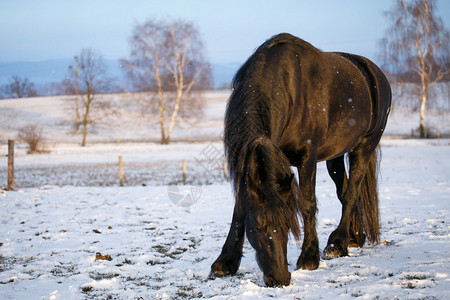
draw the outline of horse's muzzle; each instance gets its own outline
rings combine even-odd
[[[290,284],[291,278],[291,273],[289,272],[286,273],[274,276],[273,274],[269,275],[265,275],[264,273],[264,280],[265,284],[269,287],[278,287],[287,286]]]

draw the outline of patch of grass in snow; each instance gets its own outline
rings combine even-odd
[[[87,293],[93,290],[93,287],[88,285],[84,285],[86,286],[81,287],[81,289],[83,293]]]
[[[172,259],[176,259],[182,254],[187,251],[188,251],[188,249],[184,247],[178,247],[174,249],[173,250],[172,244],[157,244],[159,245],[154,245],[152,248],[156,250],[159,254],[161,254],[165,257],[167,257]]]
[[[414,274],[412,275],[408,274],[407,276],[406,274],[404,278],[408,280],[423,280],[429,278],[429,275],[427,274]]]
[[[117,273],[103,273],[105,274],[99,273],[90,273],[89,276],[91,278],[94,280],[98,280],[97,281],[105,279],[110,279],[121,276]]]
[[[16,261],[16,258],[12,257],[6,257],[1,254],[0,255],[0,272],[4,272],[4,271],[12,268]]]
[[[400,281],[401,287],[407,289],[423,289],[432,287],[436,285],[436,281],[433,276],[428,273],[424,273],[421,272],[417,273],[404,274],[402,277]]]
[[[193,289],[192,285],[188,285],[190,286],[177,286],[178,288],[176,295],[181,298],[188,299],[197,298],[201,298],[203,297],[203,293],[201,292],[196,293],[194,287]]]
[[[67,265],[61,264],[50,270],[50,272],[51,274],[56,277],[65,277],[65,278],[78,274],[80,274],[75,271],[75,265],[69,264],[71,265]]]
[[[32,262],[35,259],[32,257],[27,257],[23,258],[17,257],[6,257],[1,254],[0,255],[0,272],[4,272],[4,271],[12,269],[17,265],[22,265],[26,267],[28,263]]]
[[[161,265],[169,263],[167,262],[169,261],[154,260],[150,260],[145,263],[148,265],[154,266],[157,265]]]

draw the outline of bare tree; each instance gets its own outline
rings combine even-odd
[[[3,98],[19,98],[34,97],[38,95],[33,83],[27,78],[22,78],[16,75],[14,75],[9,79],[9,83],[3,87]]]
[[[97,94],[106,92],[110,89],[111,81],[106,75],[106,68],[102,56],[91,49],[82,49],[79,54],[74,58],[75,62],[75,67],[70,68],[69,77],[63,82],[67,90],[73,90],[77,95],[75,116],[77,125],[83,125],[82,140],[81,146],[86,146],[86,141],[88,129],[88,125],[94,122],[96,115],[92,113],[95,111],[105,109],[104,104],[97,100]]]
[[[450,50],[450,35],[448,30],[444,27],[442,19],[435,14],[436,8],[435,0],[412,0],[410,3],[405,0],[396,0],[395,7],[386,13],[386,17],[393,22],[386,32],[386,36],[382,41],[382,54],[385,65],[394,80],[403,85],[411,86],[414,92],[413,93],[420,101],[420,136],[425,138],[425,114],[428,92],[431,86],[438,82],[442,81],[450,72],[449,66]]]
[[[121,61],[129,68],[129,75],[138,90],[151,92],[150,101],[156,101],[159,109],[160,119],[161,143],[167,145],[170,141],[171,134],[182,104],[188,99],[194,99],[188,96],[201,82],[212,81],[207,76],[211,76],[208,64],[203,55],[203,47],[199,33],[193,23],[184,21],[178,21],[170,22],[150,20],[142,24],[136,24],[130,42],[131,48],[130,59]],[[183,107],[190,107],[188,103]]]

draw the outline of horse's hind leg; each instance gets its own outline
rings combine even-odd
[[[324,258],[329,259],[336,257],[344,256],[348,255],[350,223],[357,207],[360,187],[368,168],[368,162],[375,149],[368,145],[364,144],[361,144],[349,154],[350,170],[350,174],[347,187],[343,194],[342,201],[343,206],[341,219],[337,229],[333,231],[328,240],[327,246],[324,251]]]
[[[344,156],[341,156],[326,162],[328,172],[330,176],[334,182],[336,186],[336,194],[342,205],[344,205],[344,200],[343,196],[347,188],[348,182],[347,176],[345,168]],[[350,223],[349,234],[349,247],[363,247],[365,240],[365,235],[362,226],[362,214],[359,209],[357,204],[357,208],[353,214],[352,219]]]
[[[239,207],[237,201],[234,208],[232,221],[228,235],[224,245],[223,246],[221,254],[211,266],[211,272],[210,276],[214,277],[215,276],[220,277],[235,274],[239,267],[242,256],[242,251],[244,242],[245,230],[245,213],[244,209]]]

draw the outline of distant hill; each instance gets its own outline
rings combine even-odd
[[[57,60],[52,60],[33,62],[22,62],[0,63],[0,85],[6,84],[12,75],[17,75],[23,78],[27,78],[33,83],[40,94],[47,95],[51,95],[51,83],[60,83],[68,74],[68,67],[73,64],[73,59],[59,59]],[[119,82],[124,81],[124,78],[117,60],[104,60],[110,77],[116,77]]]
[[[0,86],[6,84],[11,76],[17,75],[23,78],[28,78],[35,86],[38,91],[44,91],[48,92],[52,83],[60,82],[67,76],[68,68],[73,63],[73,59],[60,59],[58,60],[52,60],[33,62],[22,62],[0,63]],[[234,75],[240,64],[232,64],[213,64],[214,88],[228,88]],[[104,61],[108,69],[109,76],[116,78],[119,84],[124,87],[127,85],[126,80],[122,71],[118,60],[105,60]]]
[[[37,85],[42,84],[48,82],[58,82],[62,81],[68,70],[68,66],[73,62],[70,60],[48,60],[50,61],[28,62],[20,62],[4,63],[0,63],[0,84],[4,84],[7,83],[9,78],[14,75],[17,75],[21,77],[26,77]]]

